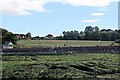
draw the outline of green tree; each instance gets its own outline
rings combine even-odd
[[[6,42],[10,42],[10,41],[14,44],[16,44],[17,40],[16,36],[11,32],[8,31],[8,30],[0,28],[0,32],[2,32],[2,44],[4,44]]]
[[[27,39],[31,39],[31,33],[29,31],[26,35],[26,37]]]
[[[80,39],[84,40],[82,39],[84,39],[85,33],[82,31],[80,31]]]
[[[91,36],[92,40],[100,40],[99,30],[98,26],[94,26],[96,27],[93,27],[93,33],[92,31]]]
[[[87,40],[91,40],[92,39],[92,35],[94,28],[91,26],[87,26],[84,31],[85,35],[84,39]]]
[[[63,31],[63,38],[67,40],[76,40],[80,39],[80,33],[78,31],[74,30],[75,31]]]

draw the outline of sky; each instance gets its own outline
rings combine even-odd
[[[118,29],[118,0],[0,0],[0,18],[1,16],[0,23],[1,21],[0,26],[14,33],[21,33],[26,34],[27,32],[31,32],[32,36],[44,36],[48,34],[53,34],[54,36],[58,36],[62,34],[63,31],[68,31],[73,30],[82,31],[84,30],[86,26],[97,26],[101,29],[114,29],[112,30]]]

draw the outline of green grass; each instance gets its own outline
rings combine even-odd
[[[120,69],[120,68],[118,65],[119,61],[118,56],[119,58],[119,54],[114,54],[104,53],[98,54],[100,53],[95,53],[91,54],[81,54],[63,55],[44,55],[26,56],[3,56],[2,59],[3,75],[4,79],[6,77],[11,78],[9,77],[24,78],[25,76],[28,78],[43,78],[41,77],[48,78],[57,78],[55,79],[64,78],[92,78],[91,80],[95,78],[99,79],[103,79],[105,78],[117,80],[120,73],[117,73],[117,70]]]
[[[81,53],[79,54],[73,54],[69,55],[71,54],[65,55],[42,55],[28,56],[16,56],[18,55],[14,56],[4,56],[2,57],[3,61],[33,61],[35,59],[37,61],[42,61],[40,62],[47,61],[51,61],[49,62],[54,61],[74,61],[72,62],[77,61],[83,61],[84,60],[89,61],[95,59],[99,59],[103,60],[106,59],[107,60],[112,59],[113,62],[118,61],[117,58],[118,60],[118,54],[103,53],[82,53],[84,54]]]
[[[98,41],[89,41],[75,40],[21,40],[17,43],[22,47],[53,47],[60,46],[64,46],[65,43],[67,46],[107,46],[111,44],[112,43],[114,42],[112,41],[100,41],[102,42]]]

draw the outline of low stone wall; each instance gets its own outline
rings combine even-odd
[[[56,47],[42,48],[20,48],[6,49],[2,49],[2,53],[3,55],[6,54],[62,54],[60,53],[65,54],[70,53],[68,54],[77,53],[120,53],[120,46],[89,46],[87,47]]]

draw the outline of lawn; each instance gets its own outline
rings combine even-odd
[[[90,41],[76,40],[20,40],[19,42],[18,40],[18,44],[22,47],[50,47],[63,46],[66,44],[66,46],[107,46],[111,44],[112,43],[114,42],[112,41]]]
[[[118,76],[120,76],[120,66],[118,66],[119,62],[119,55],[120,54],[99,53],[91,53],[93,54],[87,53],[82,54],[80,53],[75,53],[77,54],[61,55],[44,55],[26,56],[3,56],[2,58],[2,62],[3,78],[12,78],[33,79],[47,80],[48,78],[55,79],[65,78],[66,79],[77,79],[79,78],[84,79],[95,80],[102,79],[102,80],[106,79],[115,80],[119,80]]]

